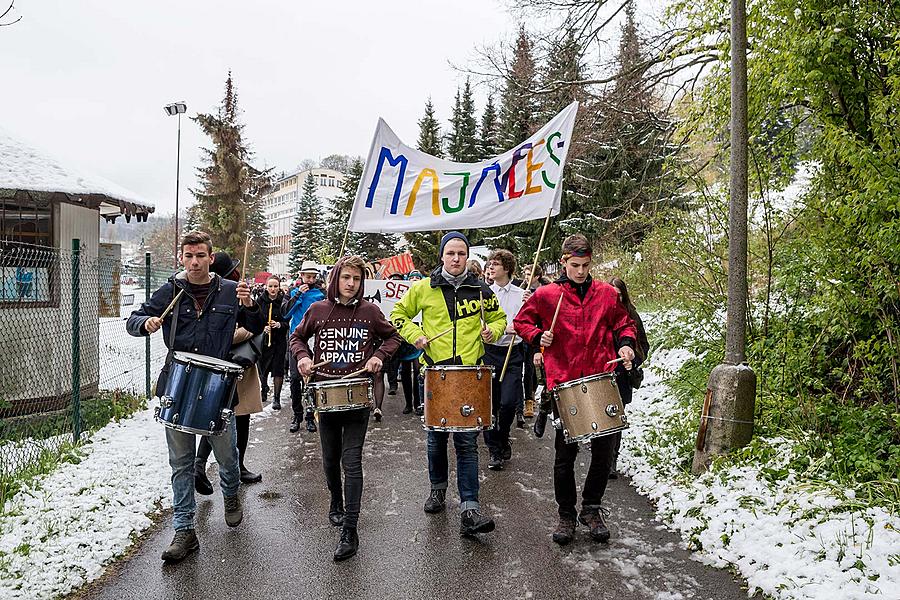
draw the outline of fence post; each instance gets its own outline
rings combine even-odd
[[[72,396],[73,418],[73,435],[75,444],[79,442],[81,430],[80,399],[81,378],[80,331],[80,239],[72,239],[71,275],[72,315]]]
[[[151,396],[151,349],[150,336],[145,336],[145,384],[146,398],[149,404]],[[145,302],[149,302],[150,298],[150,294],[151,260],[151,256],[150,252],[145,252]]]

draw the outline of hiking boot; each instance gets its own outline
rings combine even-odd
[[[240,481],[243,483],[256,483],[262,481],[262,475],[257,473],[252,472],[247,469],[242,465],[240,468]]]
[[[376,423],[381,423],[383,414],[381,409],[379,408],[375,408],[373,412],[373,417]]]
[[[516,424],[517,428],[519,428],[524,429],[526,424],[524,417],[522,412],[517,411],[516,416]]]
[[[523,416],[526,418],[533,418],[535,414],[534,408],[535,404],[534,399],[527,399],[524,401],[524,405]]]
[[[173,541],[166,550],[162,552],[161,559],[167,562],[174,563],[179,562],[191,553],[199,549],[199,542],[194,529],[184,529],[176,531]]]
[[[212,495],[214,491],[212,485],[205,472],[205,463],[203,466],[195,465],[194,476],[195,489],[198,494],[205,495]]]
[[[489,533],[495,529],[495,524],[493,519],[482,514],[479,509],[469,509],[462,512],[460,524],[460,534],[470,536],[479,533]]]
[[[501,453],[501,457],[505,462],[511,459],[512,450],[511,449],[511,442],[507,441],[505,446]]]
[[[237,527],[241,522],[243,518],[243,512],[240,499],[237,495],[233,496],[228,496],[224,497],[225,522],[230,527]]]
[[[575,518],[565,517],[560,516],[559,522],[555,530],[552,535],[552,540],[559,545],[568,545],[573,539],[576,526]]]
[[[289,430],[292,433],[296,433],[300,430],[301,424],[301,419],[295,416],[292,421]]]
[[[278,400],[277,398],[273,400],[272,407],[273,410],[281,410],[282,407],[279,398]]]
[[[359,539],[356,527],[342,527],[341,531],[341,535],[333,556],[334,561],[343,561],[355,555],[358,551]]]
[[[503,460],[499,454],[491,452],[488,464],[488,467],[490,470],[499,471],[503,470]]]
[[[329,510],[329,520],[332,526],[342,526],[344,519],[344,511],[342,503],[332,499]]]
[[[311,419],[311,418],[306,420],[306,427],[307,431],[311,433],[315,433],[317,431],[317,427],[314,419]]]
[[[609,541],[610,537],[610,532],[603,518],[604,513],[608,516],[608,512],[604,507],[597,510],[582,510],[578,520],[590,529],[590,535],[593,540],[598,542],[605,543]]]
[[[427,513],[437,513],[444,510],[446,505],[445,499],[446,497],[446,489],[432,489],[429,498],[425,501],[424,510]]]

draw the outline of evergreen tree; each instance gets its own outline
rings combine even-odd
[[[536,70],[533,55],[533,44],[529,35],[523,25],[519,31],[510,68],[502,95],[501,106],[500,145],[506,150],[527,138],[532,132],[536,123],[536,104],[533,96],[535,84]]]
[[[498,116],[493,101],[493,97],[489,96],[481,119],[480,136],[478,144],[479,155],[479,160],[483,160],[497,155],[502,152],[499,142],[499,125]]]
[[[312,173],[308,173],[303,185],[301,195],[297,202],[296,212],[292,223],[290,249],[288,260],[288,269],[291,274],[298,273],[304,260],[317,260],[321,250],[319,241],[321,240],[324,229],[324,222],[323,213],[320,202],[316,194],[317,190],[315,179]]]
[[[331,234],[324,237],[325,247],[328,256],[326,262],[334,263],[339,256],[343,239],[356,197],[358,186],[364,170],[364,162],[358,157],[350,162],[341,185],[341,194],[334,200],[332,212],[325,219],[325,229]],[[359,254],[361,234],[349,231],[343,255]]]
[[[433,105],[430,98],[426,101],[425,108],[425,113],[423,117],[418,123],[420,130],[419,138],[417,144],[418,149],[439,158],[443,156],[442,140],[439,123],[435,115]]]
[[[479,158],[479,152],[478,143],[479,139],[475,107],[470,82],[467,78],[462,94],[457,90],[448,136],[448,159],[458,162],[476,162]]]
[[[248,233],[255,240],[251,245],[252,252],[244,269],[248,274],[255,268],[264,268],[267,260],[264,241],[267,236],[266,225],[261,213],[261,196],[270,182],[270,170],[258,170],[249,163],[253,155],[242,135],[244,126],[239,120],[238,98],[230,71],[226,80],[224,97],[215,114],[199,114],[192,118],[213,141],[213,149],[203,148],[204,165],[198,169],[199,189],[192,191],[198,201],[195,207],[199,227],[211,235],[215,247],[228,252],[235,257],[242,257]]]
[[[417,268],[427,274],[437,263],[437,253],[442,232],[410,232],[403,235]],[[418,123],[420,128],[417,149],[433,156],[443,158],[442,138],[439,124],[435,116],[432,103],[430,97],[425,106],[425,113]]]

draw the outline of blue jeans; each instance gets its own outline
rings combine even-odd
[[[479,432],[452,432],[456,455],[457,465],[457,483],[460,500],[460,511],[481,508],[478,499],[479,489],[477,440]],[[449,469],[447,449],[450,432],[434,431],[429,431],[427,435],[427,448],[429,479],[433,490],[448,488]],[[419,380],[420,392],[420,397],[424,398],[424,377],[420,376]]]
[[[196,435],[166,428],[169,461],[172,471],[173,505],[174,509],[173,526],[175,530],[190,529],[194,528],[194,516],[196,509],[194,490],[194,466],[196,442]],[[236,439],[236,423],[233,415],[228,424],[226,432],[218,436],[207,436],[219,467],[220,481],[224,497],[236,496],[240,483],[240,473]]]

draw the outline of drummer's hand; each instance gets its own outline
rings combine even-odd
[[[421,350],[425,348],[428,344],[428,338],[425,336],[420,336],[422,337],[417,338],[414,344],[416,348]]]
[[[544,331],[540,339],[540,345],[543,347],[548,347],[552,344],[554,337],[552,331]]]
[[[271,330],[270,326],[266,325],[268,326],[264,327],[264,331],[263,333],[268,335],[269,334]]]
[[[513,324],[511,323],[510,323],[505,330],[506,335],[507,334],[515,334],[516,332]]]
[[[251,307],[253,304],[251,297],[250,291],[249,287],[245,281],[240,281],[237,286],[237,297],[242,305],[246,307]]]
[[[543,354],[542,354],[538,352],[534,354],[533,359],[533,363],[535,367],[541,367],[543,364]]]
[[[303,376],[307,377],[311,376],[312,372],[313,361],[310,358],[306,357],[298,360],[298,369]]]
[[[632,348],[628,346],[624,346],[619,349],[618,354],[620,357],[624,359],[622,364],[626,370],[631,370],[633,365],[632,362],[635,356],[634,352]]]
[[[533,290],[529,289],[528,289],[524,292],[523,297],[523,303],[527,301],[531,296],[533,294]]]
[[[379,373],[383,365],[382,360],[374,356],[367,361],[365,368],[366,370],[372,373]]]
[[[158,317],[149,317],[144,323],[144,327],[148,334],[151,334],[159,330],[162,325],[163,321]]]
[[[482,340],[486,343],[491,343],[493,340],[493,334],[489,328],[485,327],[481,330],[481,334]]]

